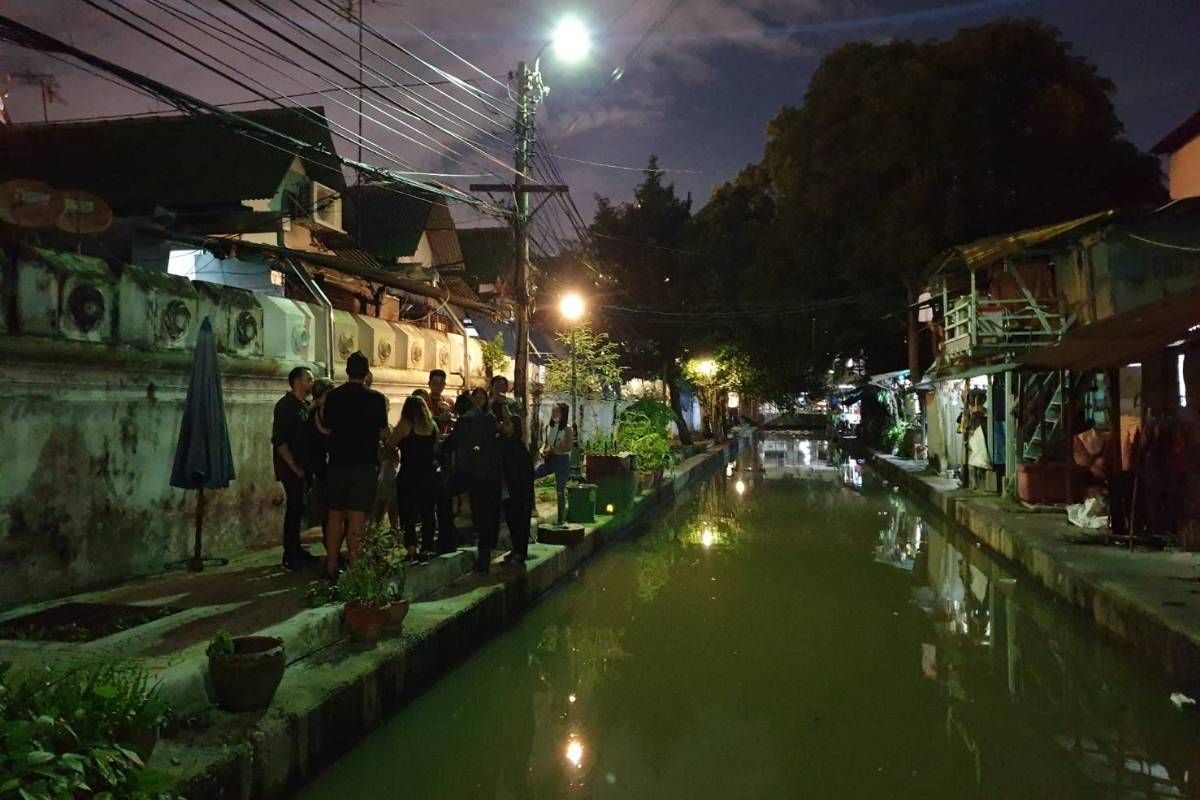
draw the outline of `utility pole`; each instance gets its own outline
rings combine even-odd
[[[532,143],[534,124],[534,110],[532,106],[540,97],[542,89],[540,85],[536,89],[538,95],[536,99],[530,99],[535,79],[525,61],[518,63],[517,74],[518,90],[517,105],[514,189],[516,207],[514,218],[514,278],[516,293],[516,345],[513,392],[521,407],[523,435],[528,443],[531,428],[526,412],[528,396],[529,325],[530,318],[529,241],[529,196],[526,189],[529,163],[529,151]]]
[[[518,64],[515,77],[517,82],[517,106],[514,155],[515,174],[513,184],[471,184],[470,191],[501,192],[514,197],[515,207],[512,217],[514,232],[514,265],[516,344],[513,395],[520,404],[524,442],[530,441],[528,374],[529,356],[529,332],[531,297],[529,251],[529,226],[536,209],[530,210],[530,193],[546,194],[546,201],[553,193],[566,192],[569,188],[564,185],[548,185],[531,183],[528,178],[532,147],[535,140],[535,123],[536,107],[546,92],[536,62],[532,69],[526,61]]]

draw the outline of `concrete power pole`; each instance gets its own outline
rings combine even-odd
[[[518,64],[516,75],[517,87],[517,107],[514,155],[515,176],[513,184],[471,184],[470,190],[495,193],[502,192],[515,198],[515,209],[512,216],[514,232],[514,264],[516,343],[513,395],[520,402],[524,442],[529,443],[531,432],[529,416],[529,330],[531,306],[529,244],[529,228],[535,209],[531,212],[529,194],[536,193],[548,195],[567,191],[568,186],[531,183],[528,178],[532,147],[535,140],[535,123],[536,107],[546,92],[537,65],[532,68],[524,61]]]
[[[530,148],[532,144],[534,111],[531,105],[540,98],[541,86],[537,86],[538,98],[531,99],[535,77],[525,61],[518,63],[517,76],[518,87],[517,106],[514,189],[516,207],[514,218],[514,276],[516,303],[516,343],[513,394],[520,404],[522,417],[525,423],[522,427],[525,444],[529,442],[531,424],[526,411],[528,404],[529,327],[530,317],[529,242],[529,195],[526,190]]]

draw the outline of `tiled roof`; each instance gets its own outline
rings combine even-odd
[[[172,210],[207,206],[236,206],[243,200],[273,197],[296,154],[237,132],[217,117],[174,115],[74,123],[0,126],[0,182],[18,178],[42,180],[60,189],[82,189],[101,195],[117,212],[152,211],[158,205]],[[330,152],[336,151],[321,107],[310,109],[321,121],[287,108],[243,112],[240,116]],[[345,188],[341,167],[312,152],[302,159],[311,178],[339,190]]]
[[[512,273],[514,254],[512,229],[506,226],[499,227],[463,228],[458,230],[458,237],[466,267],[467,280],[473,284],[494,282],[499,276],[508,281]]]
[[[410,257],[416,252],[434,207],[434,196],[408,186],[359,185],[349,187],[346,193],[348,201],[344,206],[345,229],[358,240],[364,248],[384,264],[394,264],[396,259]]]

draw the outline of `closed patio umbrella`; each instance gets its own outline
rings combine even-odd
[[[200,327],[175,455],[170,484],[177,488],[198,490],[195,524],[194,554],[192,558],[178,563],[194,571],[202,571],[206,563],[221,565],[228,563],[227,559],[204,558],[202,542],[206,489],[227,488],[235,475],[222,392],[220,371],[211,321],[206,316]]]

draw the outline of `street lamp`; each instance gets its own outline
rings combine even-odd
[[[570,16],[563,19],[556,28],[551,40],[557,57],[567,63],[575,63],[585,58],[590,50],[591,43],[589,34],[586,28],[578,18]]]
[[[564,320],[572,324],[570,341],[571,355],[571,420],[574,434],[573,438],[574,442],[571,463],[572,477],[578,479],[580,475],[578,407],[577,362],[576,334],[579,320],[583,315],[585,308],[583,299],[577,292],[569,292],[560,299],[559,308],[560,313]]]

